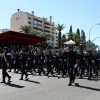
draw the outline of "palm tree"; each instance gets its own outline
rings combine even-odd
[[[50,39],[51,38],[52,38],[54,37],[49,34],[41,33],[37,36],[39,36],[45,38],[46,41]]]
[[[39,36],[40,32],[35,31],[31,31],[30,34],[34,36]]]
[[[59,40],[59,48],[61,48],[61,31],[65,28],[63,24],[59,24],[55,26],[56,30],[58,30]]]
[[[42,44],[43,48],[42,49],[46,46],[44,45],[49,45],[47,44],[47,40],[51,40],[49,39],[54,37],[49,34],[41,33],[37,35],[44,38],[45,38],[45,42],[43,43]]]
[[[66,33],[68,38],[68,40],[74,40],[74,33],[72,32],[68,32],[70,33]]]
[[[21,31],[19,32],[22,32],[26,34],[30,34],[31,30],[31,27],[29,26],[24,25],[26,26],[20,26]]]
[[[60,47],[64,47],[64,42],[66,42],[67,38],[66,40],[66,35],[64,33],[61,38],[61,44],[62,46]]]
[[[74,34],[73,38],[76,43],[76,45],[80,45],[81,39],[82,38],[80,38],[78,33],[74,33]]]

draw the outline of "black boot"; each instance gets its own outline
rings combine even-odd
[[[68,86],[72,86],[72,83],[69,83]]]
[[[8,79],[9,82],[11,80],[11,76],[9,76]]]

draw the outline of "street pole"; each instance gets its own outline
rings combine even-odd
[[[89,33],[89,51],[90,49],[90,33],[92,28],[97,25],[100,25],[100,23],[94,25],[90,28]]]
[[[96,37],[92,42],[93,44],[94,40],[95,40],[99,38],[100,38],[100,37]],[[93,50],[93,45],[92,47],[92,52]]]

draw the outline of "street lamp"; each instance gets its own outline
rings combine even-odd
[[[96,37],[92,42],[93,44],[94,40],[95,40],[99,38],[100,38],[100,37]],[[93,50],[93,45],[92,47],[92,52]]]
[[[100,23],[94,25],[90,28],[89,33],[89,50],[90,48],[90,32],[93,27],[97,25],[100,25]]]

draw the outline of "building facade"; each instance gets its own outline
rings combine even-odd
[[[48,43],[49,44],[53,46],[54,47],[58,47],[58,36],[57,32],[54,27],[55,26],[53,21],[52,23],[52,16],[50,16],[50,20],[48,22],[47,18],[42,18],[35,16],[33,10],[31,14],[26,12],[20,11],[18,8],[18,12],[14,13],[11,18],[11,30],[14,31],[20,32],[21,30],[20,31],[20,26],[24,26],[25,25],[30,26],[33,31],[35,31],[42,32],[46,34],[50,34],[53,38],[51,38],[47,41]]]

